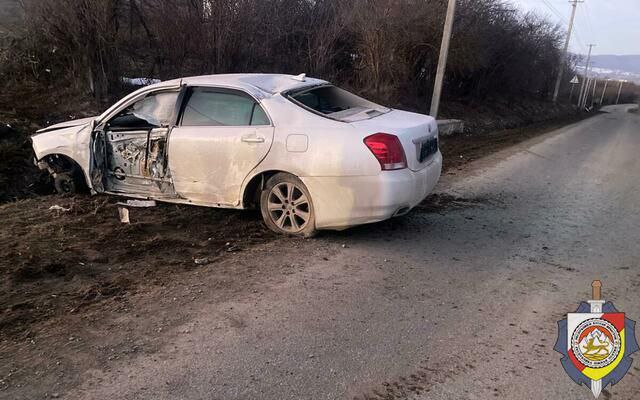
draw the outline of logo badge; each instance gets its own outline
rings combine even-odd
[[[611,302],[601,301],[601,281],[593,281],[592,286],[592,300],[582,302],[576,312],[567,314],[567,318],[558,322],[559,334],[554,349],[564,356],[561,360],[562,365],[569,376],[578,384],[584,384],[589,387],[596,398],[600,395],[603,388],[610,384],[615,384],[625,376],[633,361],[629,356],[638,350],[638,345],[635,335],[635,322],[625,317],[625,314],[617,311]]]

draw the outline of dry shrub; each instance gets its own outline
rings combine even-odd
[[[425,104],[433,84],[447,0],[70,0],[27,0],[25,34],[0,55],[3,61],[0,71],[4,82],[39,81],[92,93],[100,99],[121,91],[121,76],[152,76],[164,79],[187,75],[234,72],[269,72],[306,73],[327,78],[385,102],[412,102]],[[480,101],[492,96],[526,96],[542,98],[549,96],[556,75],[563,33],[559,27],[533,14],[522,14],[502,0],[458,0],[444,96]]]

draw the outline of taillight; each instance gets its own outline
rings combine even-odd
[[[380,163],[382,170],[394,170],[406,168],[407,164],[405,154],[399,138],[395,135],[384,133],[376,133],[365,138],[364,142]]]

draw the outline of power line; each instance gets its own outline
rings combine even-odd
[[[581,36],[579,33],[579,28],[577,27],[575,27],[575,39],[576,39],[578,43],[580,48],[584,50],[585,49],[587,48],[586,43],[585,45],[586,42],[582,40]]]
[[[565,20],[566,17],[562,15],[562,13],[548,0],[541,0],[546,7],[554,14],[558,17],[561,25],[568,28],[568,24]],[[575,38],[578,43],[579,47],[583,52],[587,47],[584,40],[582,40],[582,35],[578,32],[579,28],[574,26],[574,32]]]
[[[549,9],[562,21],[565,17],[548,1],[550,0],[541,0],[547,7]]]

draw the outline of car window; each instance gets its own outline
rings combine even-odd
[[[109,127],[119,127],[123,128],[130,127],[158,127],[171,125],[178,96],[178,92],[161,92],[150,94],[144,98],[127,107],[109,122]]]
[[[334,119],[347,122],[351,122],[359,120],[372,118],[390,111],[390,109],[369,101],[347,91],[331,85],[323,85],[315,87],[304,89],[288,93],[287,97],[296,103],[318,114]]]
[[[252,119],[251,121],[251,125],[270,125],[270,123],[269,119],[263,109],[260,105],[256,103],[254,107]]]
[[[261,106],[258,104],[249,96],[239,92],[238,93],[201,88],[194,88],[189,96],[183,112],[181,124],[184,126],[237,126],[260,125],[270,125],[269,120]]]

